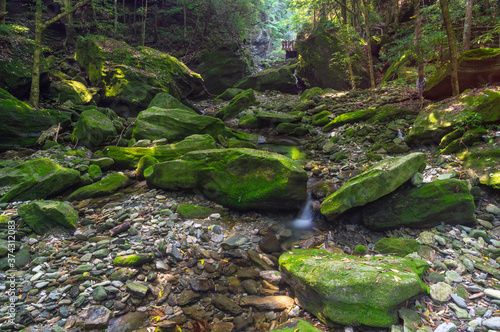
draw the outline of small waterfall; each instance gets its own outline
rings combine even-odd
[[[313,226],[314,212],[312,208],[312,200],[313,202],[311,195],[309,194],[307,199],[303,207],[300,212],[299,216],[291,222],[291,227],[297,229],[311,229]]]
[[[398,138],[404,140],[404,137],[400,129],[398,129]]]

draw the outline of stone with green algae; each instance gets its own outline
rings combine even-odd
[[[154,158],[158,161],[165,161],[174,159],[188,152],[192,151],[210,149],[215,149],[216,147],[215,139],[211,136],[207,134],[201,135],[196,134],[187,137],[183,140],[176,143],[163,145],[149,148],[137,147],[124,147],[108,146],[102,150],[107,156],[113,159],[116,166],[124,168],[132,168],[137,167],[141,158],[145,156],[149,156]]]
[[[251,89],[262,92],[268,90],[279,91],[283,93],[297,93],[298,90],[296,84],[296,80],[293,74],[294,66],[290,66],[286,67],[267,69],[243,78],[234,85],[235,88],[246,89]]]
[[[50,86],[50,93],[62,103],[69,101],[77,105],[83,105],[89,103],[92,99],[92,95],[85,85],[78,81],[70,80],[61,80],[52,82]]]
[[[257,104],[255,95],[253,89],[247,89],[237,95],[231,100],[229,104],[225,106],[218,111],[217,111],[215,115],[217,118],[224,119],[236,117],[237,115],[249,107],[253,105]]]
[[[184,155],[177,160],[163,162],[146,169],[145,176],[149,185],[171,190],[180,189],[198,189],[213,200],[225,206],[238,209],[295,209],[306,200],[307,192],[306,188],[307,180],[307,174],[298,163],[287,157],[273,153],[250,149],[237,148],[231,149],[193,151]]]
[[[308,321],[303,319],[293,318],[284,323],[280,325],[279,325],[271,331],[292,332],[298,331],[303,332],[320,332],[323,331],[313,326],[313,324]]]
[[[377,163],[364,172],[352,178],[347,182],[336,192],[327,197],[321,205],[321,212],[330,219],[333,219],[342,213],[354,207],[362,206],[392,192],[412,177],[415,173],[424,169],[426,164],[426,155],[423,153],[413,153],[399,157],[385,159]]]
[[[308,250],[294,250],[283,254],[279,260],[280,270],[284,279],[293,289],[302,307],[316,316],[326,325],[333,326],[338,324],[352,326],[389,327],[398,322],[398,315],[397,310],[408,300],[415,296],[428,293],[428,287],[421,279],[428,266],[424,261],[389,256],[368,258],[330,253],[323,250],[312,249]]]
[[[96,109],[90,109],[83,112],[80,116],[73,131],[73,141],[78,144],[91,148],[99,145],[114,138],[117,134],[116,129],[111,119]]]
[[[162,92],[157,94],[149,104],[147,108],[156,107],[162,108],[165,109],[183,109],[188,111],[192,111],[194,110],[185,105],[178,99],[166,92]]]
[[[17,209],[19,214],[26,224],[38,234],[44,234],[55,227],[61,227],[73,230],[77,228],[79,219],[78,214],[72,206],[66,203],[55,201],[45,201],[35,201],[21,206]]]
[[[220,99],[225,101],[229,101],[235,97],[235,96],[244,91],[243,89],[235,88],[228,88],[221,94],[217,96],[217,99]]]
[[[72,201],[75,200],[80,200],[105,196],[112,194],[116,192],[120,189],[128,185],[129,181],[128,177],[123,174],[115,173],[107,176],[101,180],[92,184],[82,187],[78,189],[69,195],[68,200]]]
[[[490,147],[492,148],[482,148],[478,147],[476,148],[472,148],[457,154],[457,157],[462,160],[464,167],[474,170],[479,177],[480,183],[500,190],[500,170],[498,170],[498,160],[500,160],[500,148]]]
[[[417,251],[420,246],[417,240],[413,239],[391,238],[383,238],[376,242],[374,247],[374,251],[381,254],[393,254],[400,257],[403,257],[409,254]]]
[[[307,89],[302,93],[300,97],[300,101],[307,101],[311,100],[315,97],[318,97],[324,95],[324,90],[319,87],[313,87],[309,89]]]
[[[371,108],[364,110],[360,110],[348,113],[345,113],[337,117],[323,127],[323,131],[329,131],[333,129],[341,126],[348,123],[352,123],[357,122],[364,121],[372,117],[376,114],[377,110],[376,108]]]
[[[150,155],[145,155],[139,160],[136,171],[136,175],[137,179],[141,180],[145,180],[144,173],[144,172],[147,168],[156,164],[160,162],[154,157]]]
[[[151,252],[147,254],[134,254],[130,255],[118,256],[113,260],[113,264],[116,266],[123,267],[138,267],[150,262],[153,261],[154,256]]]
[[[97,164],[93,164],[92,166],[91,164],[88,170],[88,174],[92,181],[96,182],[97,181],[101,180],[103,174],[101,169]]]
[[[12,167],[7,167],[0,170],[0,186],[11,186],[10,190],[0,199],[0,203],[18,201],[23,201],[48,198],[56,195],[81,182],[79,171],[63,167],[49,159],[42,158],[27,161]]]
[[[176,211],[182,218],[187,219],[201,219],[206,218],[211,215],[211,214],[217,212],[214,209],[207,207],[189,204],[179,204]]]
[[[457,138],[448,144],[439,152],[442,154],[450,154],[458,152],[473,146],[476,143],[481,141],[484,135],[488,134],[488,131],[484,128],[474,128],[464,133],[462,137]],[[443,140],[440,142],[443,143]]]

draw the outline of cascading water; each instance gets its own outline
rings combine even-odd
[[[309,194],[307,199],[298,217],[291,222],[291,228],[303,230],[310,229],[312,229],[315,212],[313,211],[312,204],[312,200],[313,202],[311,195]]]

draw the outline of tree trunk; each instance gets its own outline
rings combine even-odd
[[[38,108],[40,91],[40,71],[42,48],[42,35],[44,31],[48,26],[72,13],[77,9],[84,5],[88,4],[92,0],[84,0],[78,3],[73,7],[65,8],[64,11],[53,18],[44,23],[42,21],[42,0],[36,0],[35,25],[35,32],[34,51],[32,69],[32,76],[30,94],[29,103],[36,108]]]
[[[0,24],[5,24],[5,18],[7,13],[6,10],[6,0],[0,0]]]
[[[186,0],[184,0],[183,5],[184,22],[184,39],[188,38],[187,37],[187,5]]]
[[[153,43],[155,46],[158,41],[158,5],[157,3],[154,7],[154,34]]]
[[[341,13],[343,25],[347,25],[348,24],[347,7],[347,0],[341,0],[341,5],[342,3],[341,9]]]
[[[467,0],[466,7],[466,14],[464,26],[463,39],[463,45],[462,52],[466,52],[466,51],[470,50],[471,31],[472,27],[471,28],[472,22],[472,17],[474,1],[472,0]]]
[[[145,7],[143,19],[142,32],[142,46],[145,46],[146,28],[147,13],[148,5],[148,0],[145,0]]]
[[[363,4],[361,9],[362,13],[365,23],[365,29],[367,45],[368,58],[368,62],[370,78],[370,82],[371,88],[375,88],[376,84],[375,85],[375,80],[373,64],[373,60],[371,46],[371,37],[370,28],[368,20],[369,15],[368,8],[367,0],[363,0]]]
[[[422,51],[421,47],[422,33],[421,25],[422,21],[422,16],[420,10],[420,1],[416,1],[415,6],[415,12],[416,16],[415,25],[415,48],[416,58],[418,66],[417,88],[419,92],[420,101],[420,105],[421,109],[423,105],[423,89],[425,85],[424,83],[424,65]]]
[[[394,18],[394,28],[396,32],[399,27],[399,0],[393,0],[393,4]]]
[[[117,33],[118,20],[117,5],[117,0],[114,0],[114,9],[113,7],[114,17],[113,33],[113,37],[115,37]]]
[[[447,0],[440,0],[443,18],[447,34],[448,40],[450,57],[451,73],[451,79],[452,95],[455,96],[459,95],[458,69],[458,53],[455,41],[454,30],[453,32],[452,22],[450,14]]]
[[[65,24],[66,30],[66,39],[65,37],[64,45],[66,49],[70,46],[74,46],[75,44],[75,35],[74,22],[73,15],[72,13],[67,16]],[[71,0],[63,0],[62,5],[63,3],[63,11],[65,11],[71,9]]]

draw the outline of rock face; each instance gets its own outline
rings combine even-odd
[[[487,149],[473,148],[458,154],[457,156],[462,160],[464,166],[473,170],[478,174],[480,182],[485,185],[490,186],[496,189],[500,189],[500,171],[498,168],[498,160],[500,160],[500,148],[491,148]]]
[[[104,142],[108,141],[112,138],[117,135],[117,131],[112,122],[107,116],[95,109],[90,109],[83,112],[80,116],[73,131],[74,140],[80,144],[90,148],[98,146]]]
[[[223,119],[235,117],[241,112],[250,106],[256,104],[256,98],[253,89],[247,89],[234,97],[230,102],[230,103],[221,109],[216,113],[216,117]]]
[[[38,234],[43,234],[55,227],[62,227],[74,230],[78,227],[78,214],[73,207],[66,203],[55,201],[35,201],[18,208],[18,213],[29,226],[31,228]]]
[[[316,249],[309,250],[295,250],[283,254],[280,258],[280,270],[285,281],[291,286],[299,300],[301,306],[316,316],[324,323],[330,326],[337,324],[352,326],[366,325],[376,327],[389,327],[398,321],[397,309],[407,300],[414,296],[427,293],[427,286],[421,279],[427,267],[424,261],[392,257],[375,257],[369,260],[342,254],[335,254]]]
[[[92,99],[92,95],[84,84],[78,81],[70,80],[63,80],[59,81],[51,82],[50,88],[50,92],[53,96],[57,96],[59,99],[59,101],[63,103],[69,100],[70,101],[77,105],[83,105],[89,103]]]
[[[80,174],[78,171],[62,167],[49,159],[35,159],[23,163],[11,168],[2,169],[0,172],[0,186],[11,186],[11,188],[0,200],[0,202],[22,201],[48,198],[61,192],[80,182]]]
[[[212,117],[195,114],[197,112],[180,109],[164,109],[156,107],[152,107],[140,113],[136,120],[133,132],[132,137],[138,140],[143,139],[148,139],[152,140],[160,138],[166,138],[169,142],[173,142],[181,140],[193,134],[208,134],[215,138],[220,134],[224,135],[226,132],[226,128],[221,120]]]
[[[236,43],[222,46],[215,50],[203,52],[191,60],[188,64],[192,69],[200,74],[205,81],[205,85],[208,91],[213,94],[220,94],[232,86],[241,79],[250,74],[253,61],[248,51],[239,48]]]
[[[139,110],[146,108],[156,94],[163,91],[167,92],[177,98],[184,98],[196,96],[203,92],[203,82],[199,74],[194,73],[185,65],[174,57],[148,47],[139,47],[133,48],[123,42],[107,38],[95,36],[88,36],[77,41],[76,58],[80,65],[86,69],[91,85],[103,88],[105,92],[103,97],[104,101],[115,102],[116,108],[125,107],[131,115]]]
[[[62,127],[70,124],[70,115],[57,110],[37,110],[32,108],[27,104],[18,100],[5,90],[0,87],[0,116],[2,120],[0,124],[0,150],[9,149],[19,147],[27,147],[35,145],[42,131],[46,130],[52,126],[60,123]]]
[[[477,223],[474,216],[475,205],[474,199],[465,183],[456,179],[448,179],[446,180],[437,180],[430,183],[425,183],[418,187],[413,187],[409,189],[401,188],[363,207],[363,221],[366,226],[375,230],[391,229],[400,227],[421,228],[428,228],[439,225],[440,223],[465,225]]]
[[[420,112],[405,140],[408,144],[429,143],[439,143],[444,136],[454,130],[456,126],[462,123],[464,118],[470,114],[476,114],[480,116],[480,123],[485,125],[494,123],[500,121],[500,90],[494,89],[490,89],[477,92],[473,91],[463,94],[457,98],[452,99],[429,105],[424,111]]]
[[[294,67],[284,67],[276,69],[268,69],[246,77],[237,82],[234,86],[235,88],[246,89],[252,89],[258,91],[274,90],[285,93],[296,94],[298,91],[295,78],[293,74]]]
[[[193,111],[192,109],[185,105],[176,98],[166,92],[161,92],[155,96],[148,106],[148,108],[154,107],[158,107],[164,109],[183,109],[189,111]]]
[[[208,198],[228,207],[239,209],[295,209],[306,200],[306,190],[307,174],[297,163],[286,157],[276,154],[249,149],[226,149],[222,150],[208,150],[191,152],[184,155],[181,160],[169,161],[157,164],[145,170],[145,176],[148,184],[166,189],[191,188],[200,189]]]
[[[99,197],[109,195],[113,193],[126,186],[129,182],[128,176],[121,174],[111,174],[106,177],[98,182],[80,188],[73,192],[68,198],[70,200],[81,200],[91,198]]]
[[[500,49],[475,49],[463,53],[458,60],[458,75],[460,92],[473,88],[482,86],[489,83],[500,81]],[[427,86],[423,94],[425,98],[433,100],[440,99],[452,96],[451,81],[451,67],[448,65],[440,69],[427,83]]]
[[[424,169],[426,157],[424,153],[414,153],[391,159],[385,159],[374,165],[362,174],[354,177],[347,182],[336,192],[326,198],[321,205],[321,213],[332,219],[351,208],[364,205],[392,192],[412,177],[417,172]]]
[[[323,28],[319,27],[306,39],[298,42],[297,49],[300,56],[297,66],[297,76],[301,78],[308,87],[331,88],[337,90],[347,90],[351,88],[348,75],[346,75],[344,69],[338,64],[331,61],[332,55],[338,52],[344,52],[342,44],[336,36],[330,33]],[[363,78],[359,85],[360,89],[369,87],[368,75],[357,62],[353,64],[355,75]]]
[[[174,159],[186,153],[191,151],[211,149],[216,149],[215,139],[206,133],[205,135],[192,135],[179,142],[150,148],[136,147],[125,147],[107,146],[103,151],[108,157],[112,158],[118,167],[131,168],[136,167],[143,156],[150,156],[155,158],[161,162]]]

